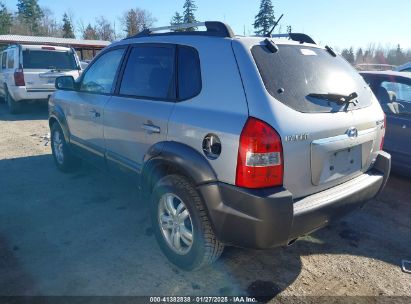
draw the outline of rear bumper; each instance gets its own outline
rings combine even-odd
[[[381,151],[372,170],[345,183],[297,201],[293,200],[292,193],[283,188],[255,190],[244,189],[221,183],[208,184],[199,186],[199,190],[206,203],[215,233],[222,243],[243,247],[262,249],[285,245],[292,240],[318,229],[363,205],[367,201],[376,196],[384,187],[390,173],[391,159],[389,154]]]
[[[30,100],[47,100],[49,96],[55,92],[55,90],[53,89],[28,89],[25,87],[19,87],[13,86],[15,87],[9,87],[9,93],[13,99],[13,100],[17,101]]]

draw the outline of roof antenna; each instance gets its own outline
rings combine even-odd
[[[266,34],[266,37],[271,37],[272,34],[274,30],[277,26],[283,17],[284,15],[283,13],[278,20],[277,20],[272,28],[268,34]]]

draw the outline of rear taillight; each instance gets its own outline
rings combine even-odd
[[[255,118],[250,117],[247,121],[241,133],[238,154],[236,176],[236,185],[240,187],[249,188],[264,188],[276,186],[281,186],[283,183],[283,155],[281,139],[277,132],[271,126],[264,122]]]
[[[25,86],[25,83],[23,69],[16,69],[14,73],[14,77],[15,85],[18,86]]]
[[[380,146],[380,150],[383,150],[384,142],[385,135],[386,129],[386,115],[384,112],[384,120],[383,131],[383,135],[382,137]]]

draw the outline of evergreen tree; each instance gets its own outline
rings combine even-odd
[[[397,46],[395,58],[395,65],[400,65],[404,64],[406,60],[405,55],[399,43]]]
[[[4,3],[2,2],[0,2],[0,34],[9,34],[12,24],[12,15],[8,10]]]
[[[18,0],[17,6],[18,12],[18,18],[22,21],[28,26],[31,33],[35,35],[39,33],[39,29],[41,25],[41,20],[44,15],[43,12],[38,3],[38,0]]]
[[[97,32],[95,28],[90,25],[92,24],[88,24],[88,26],[84,29],[83,34],[83,39],[88,40],[97,40],[99,38]]]
[[[124,26],[124,30],[126,33],[127,37],[129,37],[137,34],[139,31],[137,20],[137,14],[136,10],[132,9],[129,9],[124,15],[123,20]]]
[[[183,15],[183,23],[189,24],[193,23],[196,23],[197,21],[194,14],[197,9],[197,7],[194,2],[194,0],[186,0],[184,6],[183,5],[184,10]],[[187,28],[186,31],[193,31],[197,29],[194,27],[192,28]]]
[[[364,63],[364,54],[362,48],[359,48],[356,54],[356,63],[359,64]]]
[[[184,22],[183,20],[183,16],[178,12],[177,11],[173,17],[172,16],[171,23],[169,24],[173,25],[177,25],[185,23]],[[179,32],[184,31],[180,29],[177,29],[172,31]]]
[[[261,0],[259,12],[255,17],[255,21],[253,25],[255,30],[256,35],[267,35],[275,24],[274,8],[271,0]]]
[[[349,49],[344,49],[341,54],[350,64],[354,64],[355,60],[355,58],[353,57],[355,57],[353,48],[352,47]]]
[[[75,38],[75,37],[71,20],[70,19],[66,13],[64,13],[63,18],[63,27],[62,25],[63,38]]]

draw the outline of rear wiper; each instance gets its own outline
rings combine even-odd
[[[359,102],[355,99],[358,98],[358,93],[354,92],[349,95],[336,94],[332,93],[322,94],[312,93],[307,96],[310,97],[324,100],[337,103],[339,105],[347,105],[353,104],[355,107],[358,103]]]

